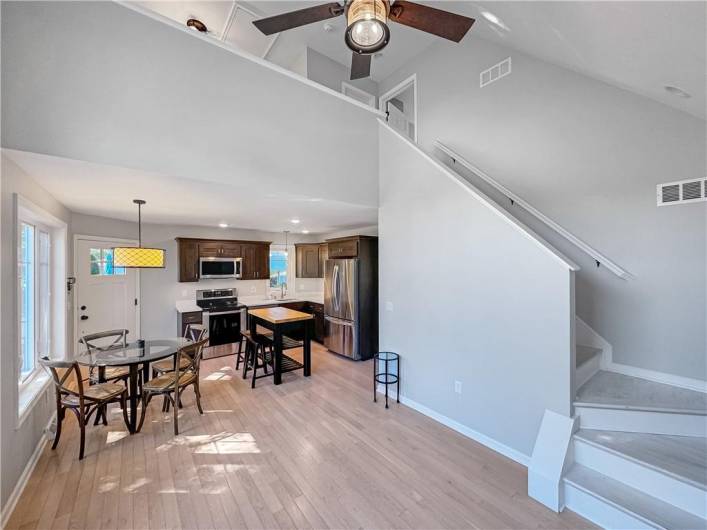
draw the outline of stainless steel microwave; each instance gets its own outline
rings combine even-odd
[[[210,279],[233,278],[240,279],[242,274],[242,258],[230,258],[208,257],[202,257],[199,261],[199,275],[201,279]]]

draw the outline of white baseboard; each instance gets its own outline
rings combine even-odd
[[[487,436],[431,409],[406,397],[401,392],[400,399],[401,403],[440,423],[465,436],[468,437],[526,467],[528,467],[530,461],[530,457]],[[395,401],[396,397],[394,387],[389,387],[389,400]],[[383,385],[378,385],[378,394],[384,394],[385,390]]]
[[[45,447],[49,440],[47,436],[47,431],[54,420],[56,413],[53,413],[43,433],[41,438],[20,477],[16,485],[6,503],[2,508],[0,519],[0,528],[5,528],[11,515],[14,510],[19,499],[31,475],[34,470]]]
[[[637,367],[616,363],[612,360],[607,367],[607,370],[625,375],[674,386],[703,393],[707,393],[707,382],[701,380],[684,377]]]

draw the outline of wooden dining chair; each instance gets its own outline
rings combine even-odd
[[[130,330],[124,329],[116,329],[107,331],[83,335],[78,342],[84,346],[89,354],[123,348],[127,346],[127,336]],[[104,378],[106,382],[115,381],[119,380],[125,383],[126,387],[130,369],[126,366],[105,367],[105,374]],[[94,384],[99,382],[98,372],[97,367],[92,366],[89,370],[89,383]]]
[[[205,340],[207,331],[206,327],[200,324],[188,324],[183,337],[195,343]],[[175,359],[167,359],[160,361],[151,364],[152,376],[154,378],[161,374],[173,371]],[[184,357],[180,355],[180,369],[186,369],[188,365],[188,360]]]
[[[140,421],[137,429],[139,433],[144,422],[147,407],[154,396],[159,395],[165,396],[173,407],[174,421],[174,434],[178,436],[178,414],[182,391],[189,386],[193,386],[196,398],[196,403],[200,414],[204,413],[200,402],[199,373],[201,360],[204,346],[208,343],[208,339],[202,339],[201,341],[185,346],[176,353],[177,361],[170,361],[176,369],[158,376],[143,384],[142,395],[142,408]],[[182,368],[183,364],[183,359],[186,360],[186,367]]]
[[[54,360],[44,357],[39,360],[40,364],[51,373],[54,382],[56,393],[57,417],[56,431],[52,449],[56,449],[59,441],[66,410],[70,410],[76,415],[80,430],[80,441],[79,460],[83,459],[85,446],[85,428],[92,414],[97,411],[103,410],[111,403],[120,403],[125,424],[129,427],[129,420],[127,414],[127,388],[123,385],[116,383],[97,383],[84,389],[82,376],[77,362]],[[104,413],[103,420],[107,426],[107,419]]]
[[[208,332],[207,327],[202,324],[193,324],[189,323],[185,328],[184,338],[191,340],[193,342],[198,342],[205,338]]]

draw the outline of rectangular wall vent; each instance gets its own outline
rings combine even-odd
[[[693,179],[660,184],[657,187],[657,206],[707,201],[707,180],[701,179]]]
[[[480,88],[490,84],[505,76],[509,75],[511,72],[511,57],[509,57],[486,70],[482,71],[480,75]]]

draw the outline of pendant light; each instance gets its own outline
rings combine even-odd
[[[138,231],[139,243],[138,247],[115,247],[113,250],[114,267],[137,268],[165,268],[165,250],[156,248],[143,248],[141,242],[141,208],[147,201],[136,199],[132,202],[138,205]]]

